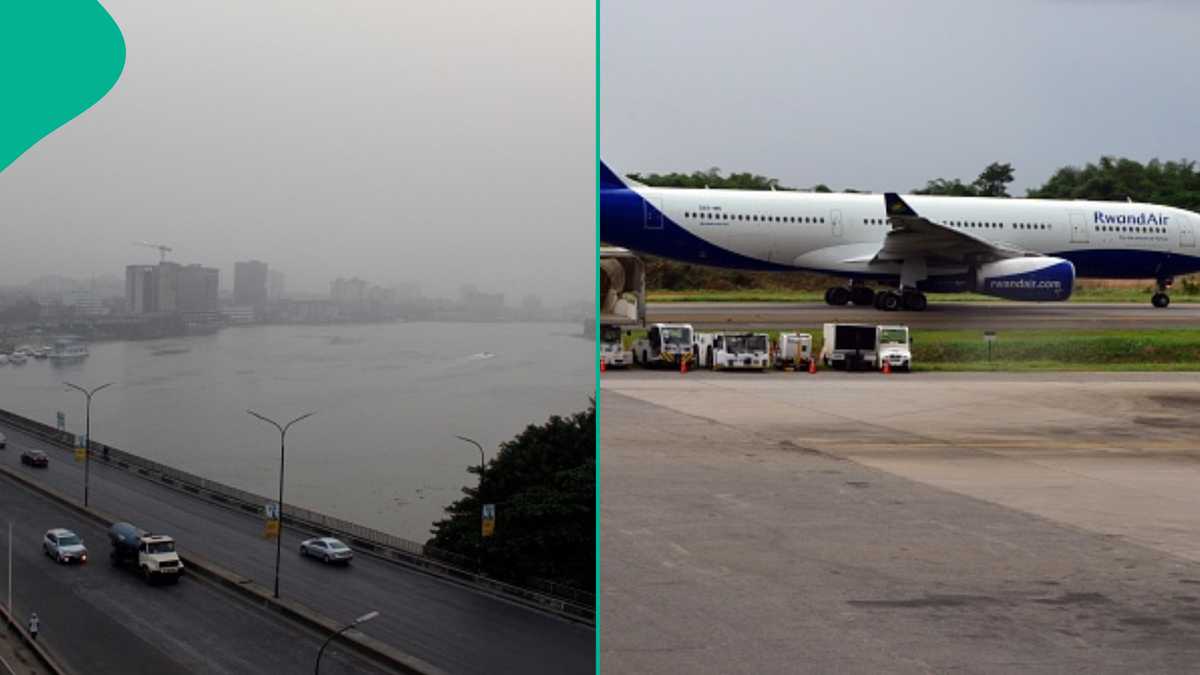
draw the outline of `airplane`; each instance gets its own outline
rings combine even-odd
[[[1200,214],[1172,207],[1130,202],[876,194],[664,188],[650,187],[620,176],[600,161],[600,239],[607,243],[689,263],[752,270],[807,271],[848,279],[847,285],[828,288],[824,300],[831,305],[871,305],[884,311],[926,309],[926,293],[973,292],[1014,300],[1061,301],[1069,299],[1076,278],[1154,278],[1158,287],[1150,300],[1155,308],[1169,306],[1168,290],[1176,276],[1200,271],[1196,237]],[[887,287],[876,293],[867,282]]]

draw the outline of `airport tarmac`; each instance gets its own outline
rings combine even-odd
[[[820,303],[754,302],[676,302],[647,304],[647,321],[690,323],[699,328],[715,328],[725,326],[776,328],[793,327],[815,327],[827,322],[870,322],[904,323],[913,328],[936,329],[991,329],[999,327],[1007,329],[1115,329],[1190,328],[1200,326],[1200,303],[1175,303],[1163,310],[1150,306],[1148,295],[1145,303],[1040,303],[1018,302],[938,302],[936,295],[931,295],[928,309],[922,312],[883,312],[870,307],[845,306],[835,307]]]
[[[601,660],[604,672],[1195,672],[1200,666],[1200,382],[1195,374],[845,374],[676,373],[610,370],[601,379]]]

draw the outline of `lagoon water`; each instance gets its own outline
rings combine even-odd
[[[594,342],[581,338],[579,325],[534,323],[412,323],[318,326],[238,326],[210,335],[150,341],[95,343],[87,360],[64,364],[31,359],[25,364],[0,366],[0,407],[53,425],[56,411],[65,411],[68,431],[83,432],[84,396],[62,385],[65,380],[89,387],[113,381],[117,383],[93,397],[92,434],[97,441],[268,497],[278,493],[279,435],[276,429],[244,412],[249,408],[282,422],[312,410],[317,413],[288,431],[285,501],[420,541],[428,539],[430,526],[476,477],[465,469],[479,463],[478,449],[455,438],[457,434],[477,439],[493,458],[497,448],[531,423],[541,424],[552,414],[567,415],[586,408],[595,389]]]

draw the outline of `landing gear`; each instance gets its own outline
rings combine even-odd
[[[850,301],[857,306],[871,306],[875,303],[876,294],[871,288],[863,285],[852,285],[850,289]]]
[[[912,311],[922,311],[926,309],[927,305],[927,300],[925,295],[919,291],[905,290],[902,296],[902,305],[904,309]]]
[[[1173,278],[1157,279],[1157,290],[1152,297],[1152,305],[1157,308],[1165,308],[1169,305],[1170,301],[1167,291],[1173,282]]]
[[[828,288],[825,294],[825,300],[827,304],[835,306],[845,306],[851,299],[851,291],[843,286]]]
[[[885,311],[895,311],[901,308],[902,303],[902,299],[899,293],[890,290],[882,292],[876,294],[874,304],[877,309]]]

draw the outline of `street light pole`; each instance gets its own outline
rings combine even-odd
[[[456,438],[475,445],[479,450],[481,458],[480,465],[480,485],[479,489],[480,493],[478,496],[482,504],[482,486],[485,464],[484,451],[481,445],[473,439],[463,436],[456,436]]]
[[[319,650],[314,671],[315,675],[319,675],[320,662],[324,651],[326,647],[333,639],[349,629],[373,619],[379,615],[379,611],[372,611],[357,618],[351,623],[337,631],[328,638],[324,642]]]
[[[114,384],[112,383],[106,383],[95,388],[90,391],[78,385],[64,381],[65,385],[75,389],[84,393],[86,397],[86,419],[84,451],[85,451],[85,470],[84,503],[85,508],[89,505],[90,456],[90,445],[91,441],[90,430],[90,407],[93,395],[99,391]]]
[[[279,503],[276,559],[275,563],[274,598],[279,599],[279,575],[281,552],[281,546],[283,530],[283,510],[284,504],[283,499],[284,477],[285,443],[286,432],[294,424],[316,413],[310,412],[294,419],[282,426],[273,420],[248,409],[247,413],[276,427],[280,433],[280,466]]]
[[[482,511],[484,503],[483,498],[483,485],[485,465],[484,451],[481,445],[474,440],[468,437],[455,435],[455,437],[466,442],[473,444],[479,449],[481,459],[479,467],[479,486],[477,492],[477,498],[479,502],[482,516]],[[483,555],[484,545],[482,532],[479,551],[479,556],[477,560],[477,565],[479,569],[479,573],[483,573]]]

